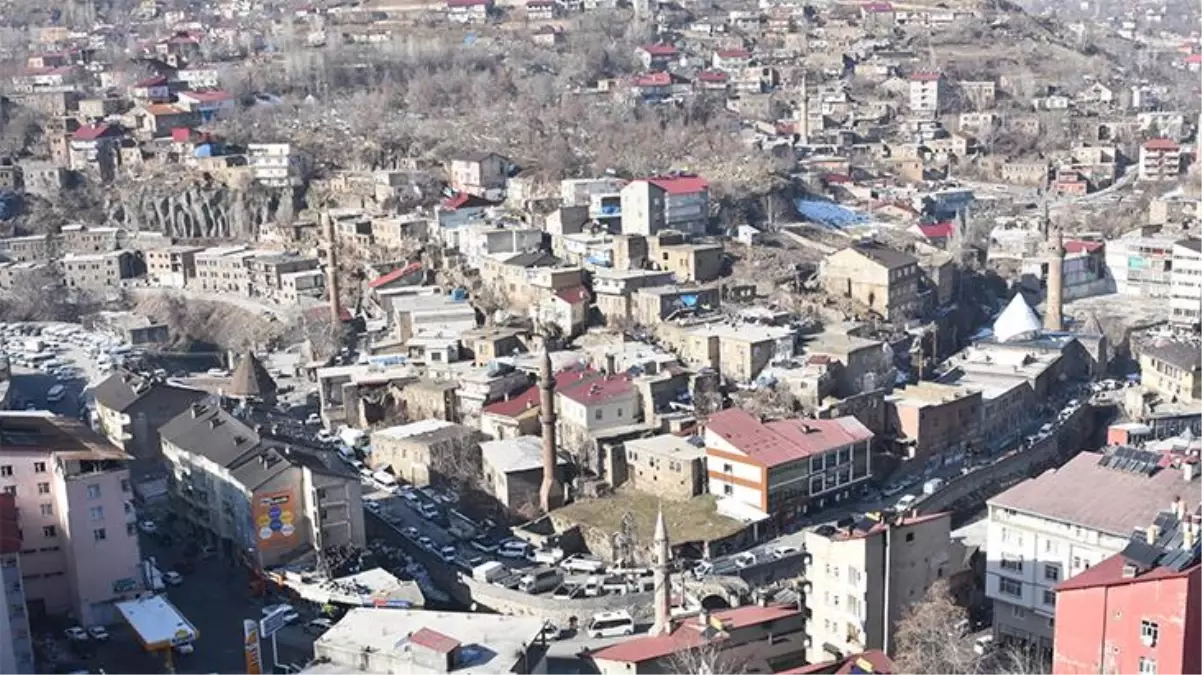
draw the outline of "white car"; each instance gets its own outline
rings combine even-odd
[[[430,537],[422,535],[424,536],[419,536],[418,541],[419,545],[424,548],[431,549],[433,548],[433,541]]]
[[[756,564],[757,559],[754,553],[748,552],[737,554],[733,559],[733,560],[737,567],[742,568],[749,567]]]
[[[175,651],[182,655],[186,655],[191,654],[196,650],[192,642],[184,642],[174,647]]]
[[[439,551],[440,557],[447,562],[455,562],[457,555],[457,550],[454,546],[449,545],[441,547]]]
[[[293,623],[299,619],[299,615],[291,605],[288,604],[266,605],[262,610],[262,615],[266,617],[280,611],[284,612],[283,616],[286,623]]]
[[[81,627],[77,626],[73,626],[65,630],[64,634],[68,640],[75,641],[86,641],[90,639],[88,632]]]
[[[100,625],[93,625],[88,628],[87,631],[90,637],[98,641],[105,641],[109,639],[109,634],[106,628]]]
[[[798,553],[799,549],[793,546],[779,546],[772,550],[772,554],[775,558],[780,559]]]
[[[916,495],[907,494],[898,500],[894,507],[894,510],[899,512],[908,510],[916,503],[917,499]]]
[[[503,543],[497,550],[497,555],[506,558],[512,559],[523,558],[527,556],[530,549],[530,545],[524,541],[516,540],[511,540]]]
[[[163,580],[167,585],[178,586],[183,583],[183,579],[182,575],[174,571],[169,571],[163,574]]]
[[[138,529],[142,532],[146,534],[155,534],[157,531],[157,524],[153,521],[145,520],[138,523]]]

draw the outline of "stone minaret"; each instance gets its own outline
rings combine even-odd
[[[551,511],[555,483],[556,453],[556,415],[554,407],[554,393],[555,383],[548,341],[544,337],[543,346],[543,356],[541,365],[539,386],[541,391],[540,404],[540,415],[542,426],[542,461],[543,473],[540,491],[540,506],[545,514]]]
[[[1061,229],[1048,223],[1049,231],[1047,239],[1048,257],[1048,266],[1044,321],[1044,330],[1050,332],[1058,332],[1063,330],[1063,267],[1065,254]]]
[[[808,145],[810,132],[808,91],[807,84],[808,76],[803,71],[800,90],[800,105],[797,115],[797,131],[799,144],[804,145]]]
[[[327,256],[327,291],[329,295],[329,302],[332,322],[335,327],[341,325],[341,312],[337,262],[336,228],[332,217],[327,216],[326,232]]]
[[[650,637],[671,634],[670,607],[670,589],[669,572],[670,544],[661,504],[658,512],[653,543],[656,557],[654,571],[654,591],[655,621],[649,633]]]

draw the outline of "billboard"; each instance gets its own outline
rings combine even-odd
[[[299,522],[301,505],[292,490],[255,493],[252,514],[259,548],[291,548],[297,543],[298,535],[297,526]]]
[[[247,675],[261,675],[262,671],[260,647],[259,626],[255,621],[248,619],[244,621],[244,648],[245,666]]]

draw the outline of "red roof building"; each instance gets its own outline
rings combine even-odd
[[[457,210],[465,208],[483,208],[494,205],[494,203],[481,197],[465,192],[459,192],[453,196],[443,200],[442,204],[443,208],[450,210]]]
[[[98,124],[92,125],[90,124],[79,127],[72,135],[72,140],[80,142],[95,142],[105,138],[111,138],[120,135],[120,129],[107,124]]]
[[[917,225],[923,237],[927,239],[946,239],[952,236],[954,229],[954,221],[943,221],[945,222],[923,224]]]
[[[556,297],[570,304],[575,305],[588,302],[591,297],[586,287],[582,286],[577,286],[560,290],[555,293]]]
[[[1202,673],[1202,569],[1199,540],[1202,529],[1202,512],[1186,513],[1182,502],[1175,501],[1171,512],[1162,512],[1144,531],[1136,530],[1124,550],[1055,586],[1055,612],[1053,672],[1058,674],[1111,673]]]
[[[426,628],[421,628],[408,637],[411,644],[418,645],[439,653],[450,653],[460,646],[460,642],[454,638],[433,630]]]
[[[893,662],[884,652],[877,650],[869,650],[862,653],[850,655],[838,660],[804,666],[782,671],[777,675],[892,675],[896,670]]]
[[[751,57],[751,53],[749,50],[741,48],[736,48],[734,49],[728,49],[718,50],[716,53],[719,58],[724,59],[747,59]]]
[[[637,398],[634,386],[625,375],[609,375],[583,379],[557,390],[557,394],[567,399],[585,406],[592,406],[603,405],[631,398]],[[635,421],[633,415],[626,419],[624,423],[631,423]]]
[[[1153,151],[1166,151],[1170,152],[1179,150],[1180,146],[1174,141],[1168,138],[1155,138],[1146,142],[1143,147],[1148,150]]]
[[[369,289],[378,289],[387,286],[421,270],[423,265],[419,262],[412,262],[407,265],[377,277],[368,282]]]
[[[929,82],[938,81],[942,77],[941,73],[935,72],[916,72],[910,76],[911,81],[925,81]]]
[[[644,88],[665,87],[671,85],[672,81],[671,75],[666,72],[655,72],[635,76],[633,80],[633,86],[640,88]]]
[[[1064,249],[1066,253],[1071,254],[1087,253],[1088,254],[1098,253],[1104,249],[1104,243],[1099,241],[1081,240],[1069,240],[1064,242]]]
[[[700,176],[682,175],[681,176],[648,178],[647,182],[660,188],[671,195],[686,195],[699,193],[708,190],[709,182]]]
[[[869,478],[868,462],[869,444],[874,434],[853,417],[817,420],[809,419],[793,419],[765,422],[742,409],[731,408],[710,416],[707,421],[704,435],[711,493],[738,500],[787,522],[804,513],[810,501],[818,499],[837,501],[851,495],[854,487]],[[797,485],[799,477],[804,490],[784,489],[780,476],[790,475],[788,485]]]

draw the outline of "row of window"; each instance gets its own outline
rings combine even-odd
[[[0,477],[13,477],[15,474],[15,469],[13,465],[0,465]],[[47,473],[47,464],[44,462],[34,462],[34,473]]]

